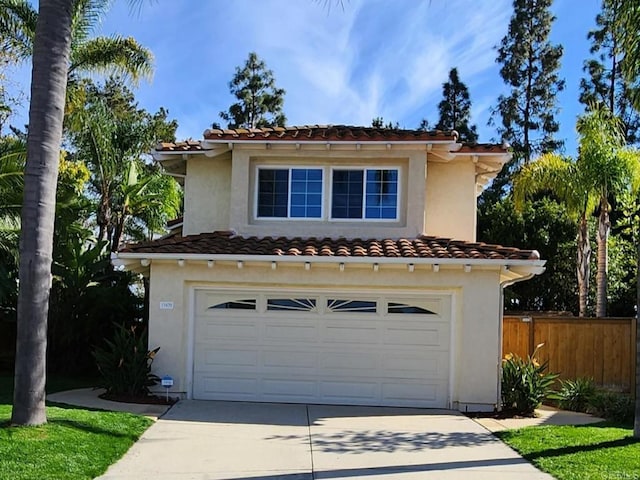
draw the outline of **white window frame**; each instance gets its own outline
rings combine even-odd
[[[327,206],[329,220],[336,222],[365,222],[388,223],[394,223],[400,221],[402,174],[402,170],[398,165],[390,166],[364,166],[354,165],[352,166],[332,166],[330,169],[330,174],[327,180],[328,184],[329,195],[327,199],[328,207]],[[366,218],[366,174],[368,170],[395,170],[397,173],[396,212],[396,217],[391,219],[383,218]],[[336,218],[332,217],[333,183],[333,172],[337,170],[358,170],[363,171],[363,179],[362,218]]]
[[[296,220],[294,221],[316,222],[326,220],[325,200],[326,180],[326,168],[323,166],[301,165],[290,165],[262,164],[256,166],[254,184],[254,214],[253,216],[255,220],[283,221]],[[292,178],[291,171],[294,169],[309,170],[320,170],[322,173],[320,211],[320,217],[295,217],[291,216],[290,201],[291,203],[291,186]],[[259,189],[259,174],[260,170],[288,170],[289,174],[288,176],[287,195],[287,217],[267,217],[258,215]]]

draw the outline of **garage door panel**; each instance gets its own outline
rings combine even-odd
[[[236,320],[214,321],[208,320],[204,329],[204,339],[217,341],[215,340],[227,339],[232,340],[237,339],[245,341],[256,341],[260,336],[258,321],[250,321],[238,319]]]
[[[264,338],[271,341],[284,342],[298,341],[303,342],[316,342],[318,338],[318,327],[310,324],[280,323],[272,323],[267,321],[265,325],[265,334]]]
[[[446,383],[406,383],[390,382],[382,383],[382,398],[389,402],[411,404],[418,401],[433,402],[437,402],[446,390]]]
[[[291,401],[311,401],[316,398],[318,394],[317,389],[317,382],[303,379],[279,378],[265,378],[262,382],[262,389],[265,399],[271,398],[278,399],[283,399]]]
[[[423,327],[410,326],[388,327],[383,330],[383,343],[390,345],[407,345],[431,347],[438,347],[442,345],[444,339],[448,337],[448,331],[445,331],[445,325],[437,325],[433,326]]]
[[[259,381],[254,377],[243,378],[239,376],[220,376],[222,375],[213,376],[204,374],[196,385],[198,388],[198,398],[210,398],[246,400],[253,400],[257,398],[256,393],[258,390]]]
[[[202,347],[204,348],[198,349],[203,352],[202,364],[212,367],[258,367],[259,363],[259,352],[252,350],[237,349],[231,350],[226,350],[218,348]],[[196,359],[196,361],[200,361],[200,359]]]
[[[430,297],[423,301],[378,298],[376,312],[348,311],[335,306],[330,310],[324,307],[324,298],[348,298],[343,294],[318,294],[308,312],[267,310],[269,296],[258,292],[245,292],[218,294],[197,290],[195,306],[202,309],[195,315],[194,398],[207,399],[430,407],[446,407],[448,403],[450,330],[450,300],[446,297]],[[425,305],[439,314],[425,313],[417,308]],[[387,305],[394,301],[394,313],[387,314]],[[348,305],[359,305],[360,300],[356,297]],[[255,306],[255,310],[243,310],[245,305]],[[367,305],[372,303],[371,297],[365,297]],[[286,291],[277,297],[287,298]],[[304,297],[292,293],[290,298]]]
[[[421,378],[436,378],[447,379],[448,371],[448,352],[430,352],[423,355],[400,355],[396,353],[390,353],[386,355],[383,360],[383,367],[390,376],[395,376],[410,373],[413,375],[417,375]]]
[[[343,372],[346,369],[356,371],[359,373],[370,370],[378,366],[379,358],[378,354],[367,352],[355,352],[351,353],[339,352],[322,352],[320,356],[319,368],[323,373],[332,374]]]
[[[360,402],[369,403],[376,400],[379,396],[379,385],[377,382],[355,381],[345,382],[347,381],[322,381],[320,384],[320,399],[325,402],[342,403]]]
[[[264,361],[263,365],[266,369],[273,368],[282,369],[280,368],[301,369],[309,369],[316,370],[318,362],[318,357],[315,353],[307,351],[284,351],[280,350],[278,351],[265,351],[263,355]]]
[[[365,326],[364,322],[354,325],[346,325],[344,321],[342,324],[329,324],[324,328],[322,341],[329,344],[336,343],[370,344],[379,342],[379,332],[377,326]]]

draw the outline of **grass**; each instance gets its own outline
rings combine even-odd
[[[37,427],[9,427],[13,386],[11,376],[0,376],[0,480],[27,480],[36,479],[67,480],[92,479],[104,473],[109,466],[121,457],[151,424],[152,420],[141,416],[117,412],[92,411],[78,408],[48,405],[47,410],[48,424]],[[83,379],[79,380],[53,377],[47,384],[47,393],[85,386],[92,379]]]
[[[640,441],[632,439],[632,428],[610,423],[604,423],[580,426],[538,426],[500,432],[495,434],[539,468],[549,473],[559,480],[640,480]]]

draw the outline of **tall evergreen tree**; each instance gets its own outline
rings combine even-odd
[[[503,138],[512,145],[516,162],[528,163],[537,154],[551,152],[561,147],[562,142],[554,138],[560,127],[554,116],[558,113],[556,94],[564,89],[564,80],[560,79],[558,73],[563,50],[561,45],[552,45],[549,39],[552,24],[555,18],[550,11],[552,0],[513,0],[514,12],[510,21],[508,33],[502,40],[498,48],[497,62],[501,64],[500,73],[504,81],[510,89],[509,93],[498,98],[498,104],[493,113],[492,121],[498,115],[501,120],[499,131]]]
[[[459,134],[460,141],[475,143],[478,137],[475,125],[469,125],[471,112],[471,102],[467,86],[459,79],[457,68],[452,68],[449,74],[448,81],[442,84],[443,100],[438,104],[439,118],[436,129],[445,131],[456,130]]]
[[[255,52],[251,52],[243,67],[237,67],[233,78],[229,83],[230,92],[239,100],[230,106],[228,111],[220,112],[220,117],[228,122],[228,128],[253,128],[269,126],[284,126],[286,121],[283,109],[285,90],[276,87],[273,72],[266,68],[265,62],[259,58]]]
[[[624,26],[618,20],[624,0],[603,0],[601,12],[596,16],[596,23],[598,28],[589,32],[588,37],[592,43],[590,51],[597,57],[585,61],[584,70],[588,76],[582,79],[580,85],[580,102],[584,103],[589,110],[593,107],[604,106],[618,117],[623,123],[624,134],[628,144],[633,144],[640,141],[640,116],[631,103],[631,98],[638,93],[623,76],[622,65],[624,58],[624,53],[621,48],[621,42]]]

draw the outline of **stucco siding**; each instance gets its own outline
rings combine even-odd
[[[216,158],[210,158],[203,156],[196,156],[189,158],[187,165],[187,174],[184,187],[184,199],[185,209],[183,231],[184,235],[189,235],[230,229],[229,218],[231,195],[232,162],[230,153]]]
[[[427,170],[426,191],[426,202],[424,208],[426,220],[426,234],[430,235],[469,241],[476,241],[476,195],[475,166],[470,160],[445,163],[429,162]]]

